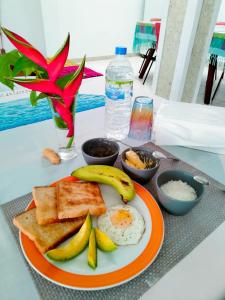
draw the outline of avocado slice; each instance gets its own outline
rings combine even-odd
[[[88,263],[91,268],[95,269],[97,266],[97,250],[95,234],[95,230],[96,229],[92,228],[91,233],[89,239],[88,256]]]
[[[117,248],[116,244],[103,232],[97,228],[95,228],[95,230],[96,242],[99,249],[105,252],[110,252],[116,250]]]
[[[92,227],[92,224],[90,215],[88,214],[85,221],[77,234],[65,245],[61,247],[51,250],[46,253],[49,258],[53,260],[60,261],[64,261],[69,260],[73,258],[79,254],[84,250],[88,243]]]

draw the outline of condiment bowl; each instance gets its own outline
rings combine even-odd
[[[160,160],[153,157],[152,152],[149,150],[142,147],[133,147],[127,149],[122,152],[121,157],[121,162],[123,170],[133,179],[138,182],[143,183],[147,183],[154,176],[158,169],[160,164]],[[130,166],[125,162],[126,160],[126,152],[130,150],[132,150],[138,154],[140,158],[146,159],[147,160],[151,159],[153,162],[153,167],[146,169],[138,169]]]
[[[81,148],[84,159],[85,160],[87,164],[92,165],[110,165],[112,166],[115,162],[118,156],[119,152],[119,145],[114,141],[104,138],[93,138],[84,142]]]
[[[189,212],[200,200],[204,192],[204,186],[200,183],[194,180],[192,174],[188,172],[180,170],[168,170],[159,174],[157,178],[156,179],[156,184],[157,190],[158,200],[163,207],[169,212],[172,214],[177,215],[183,215]],[[195,200],[179,200],[171,197],[166,194],[162,191],[161,186],[171,180],[180,180],[187,183],[189,185],[196,191],[197,197]]]

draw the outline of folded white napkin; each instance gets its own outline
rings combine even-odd
[[[195,104],[170,101],[162,101],[156,108],[154,115],[153,140],[157,145],[176,145],[195,148],[216,153],[225,154],[225,108]]]

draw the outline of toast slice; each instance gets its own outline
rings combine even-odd
[[[57,186],[57,203],[58,217],[59,219],[70,218],[74,218],[82,216],[87,215],[88,211],[92,216],[98,216],[105,213],[106,209],[104,201],[102,197],[100,189],[97,183],[85,182],[66,182],[61,181]]]
[[[72,221],[62,222],[55,223],[46,225],[38,225],[36,218],[36,208],[32,209],[24,212],[17,216],[13,220],[13,224],[33,241],[40,252],[44,253],[54,248],[59,244],[69,237],[73,235],[82,225],[85,220],[85,216]]]
[[[36,213],[37,223],[40,225],[50,224],[58,221],[57,209],[56,202],[56,189],[55,187],[41,186],[39,187],[33,187],[32,192],[35,204],[37,209],[36,208]]]

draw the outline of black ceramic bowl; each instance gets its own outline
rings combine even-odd
[[[145,159],[147,160],[151,159],[153,161],[153,165],[151,168],[147,169],[143,169],[143,170],[135,168],[130,166],[125,162],[126,158],[126,152],[131,149],[125,149],[122,153],[121,158],[121,162],[123,170],[133,179],[138,182],[143,183],[147,183],[154,176],[157,171],[159,167],[160,161],[152,156],[152,152],[150,150],[140,147],[132,147],[131,150],[132,150],[138,154],[141,159]]]
[[[192,174],[188,172],[180,170],[168,170],[159,174],[156,180],[156,183],[158,198],[159,201],[166,210],[171,213],[175,215],[183,215],[189,212],[200,200],[204,191],[204,188],[202,184],[194,180]],[[167,195],[162,191],[161,186],[162,185],[166,183],[171,180],[180,180],[187,183],[188,184],[196,190],[197,198],[194,200],[178,200]]]
[[[87,164],[92,165],[110,165],[112,166],[115,162],[118,156],[119,152],[119,145],[115,142],[105,138],[95,138],[93,139],[87,140],[82,146],[82,153],[85,160]]]

